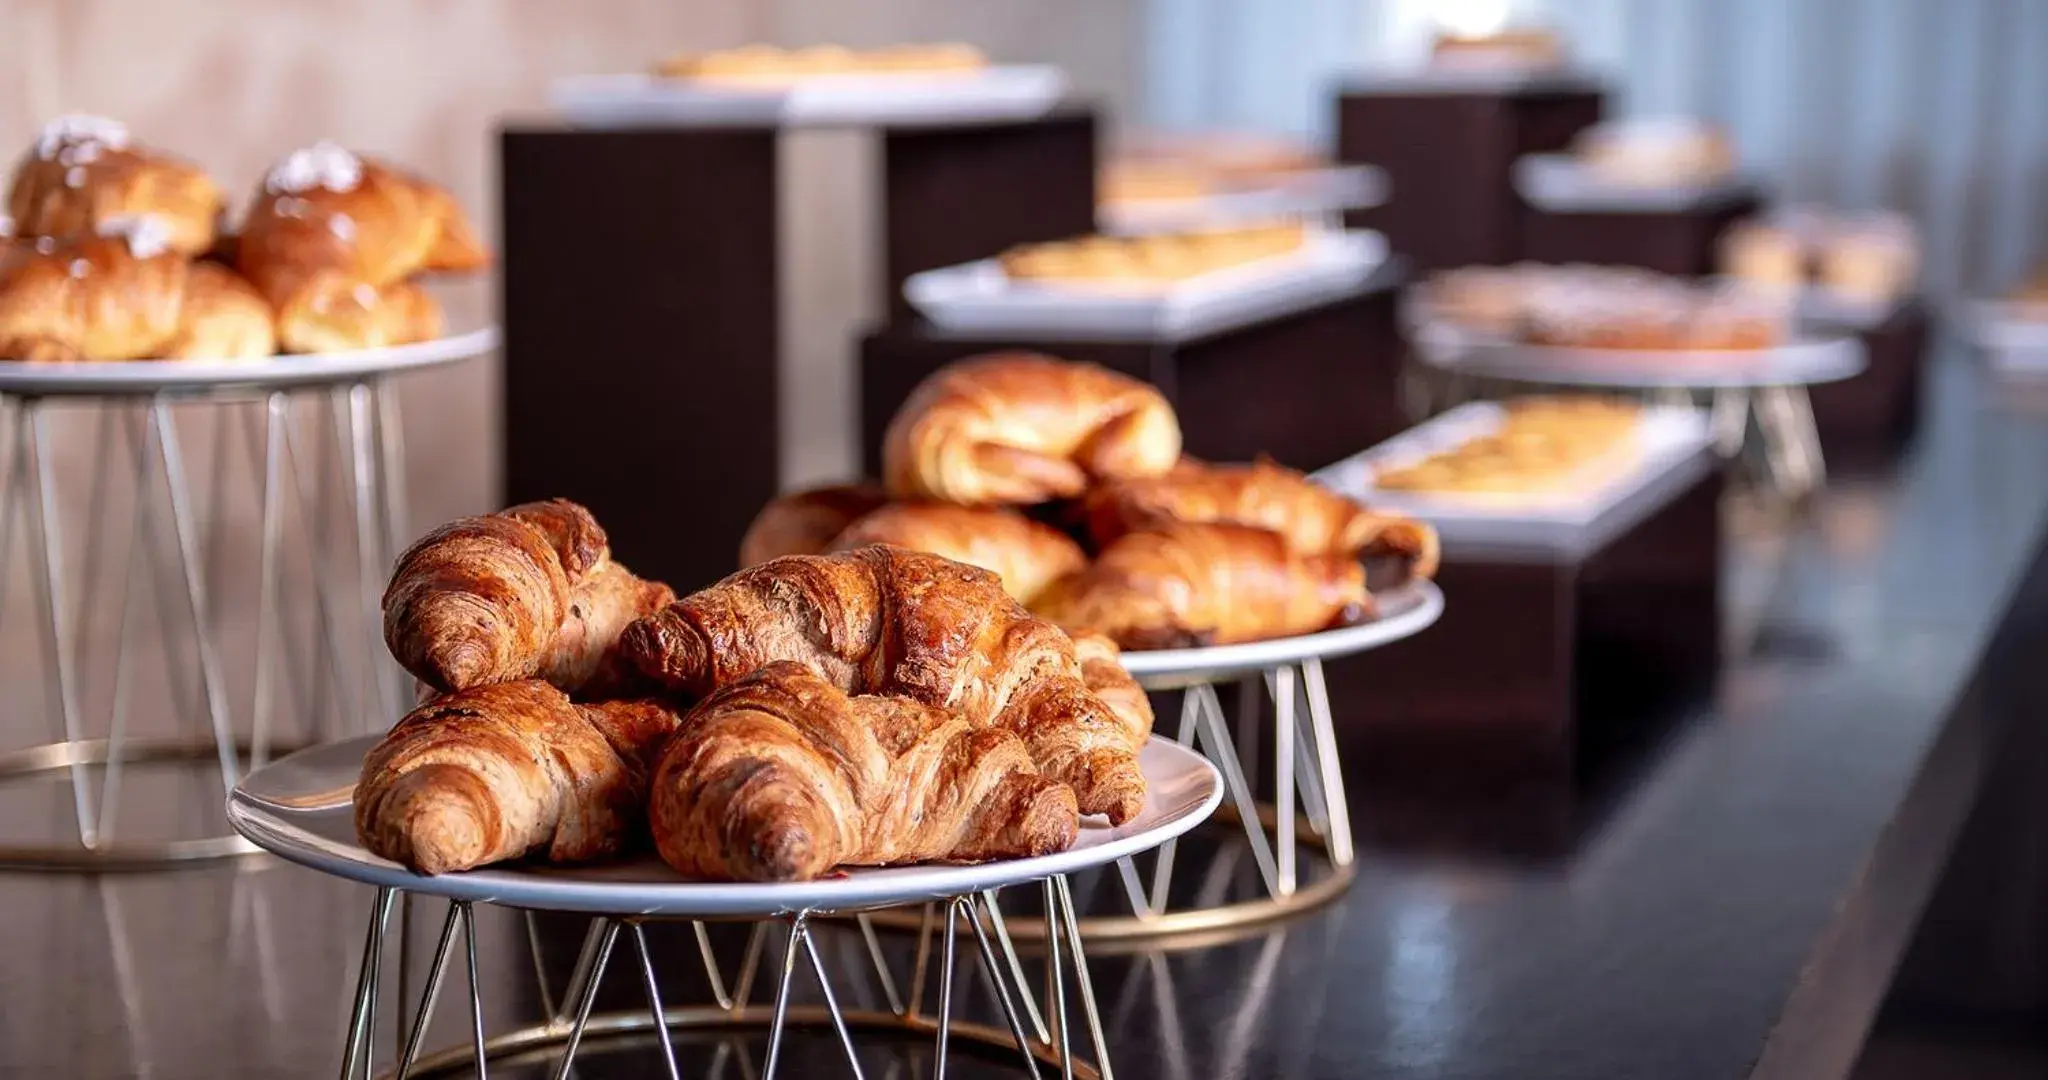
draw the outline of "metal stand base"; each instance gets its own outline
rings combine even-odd
[[[151,870],[246,854],[256,849],[232,835],[130,844],[116,839],[123,770],[136,763],[214,762],[223,795],[244,769],[272,757],[275,714],[296,703],[317,735],[325,725],[330,692],[343,728],[382,727],[400,714],[404,690],[397,668],[382,658],[376,603],[384,572],[403,534],[397,481],[401,456],[395,394],[380,380],[319,388],[332,407],[334,448],[320,457],[335,464],[351,494],[362,627],[338,631],[329,571],[326,467],[308,464],[287,391],[187,391],[65,398],[13,397],[12,456],[0,481],[0,615],[17,533],[25,539],[46,706],[56,741],[0,756],[0,781],[31,773],[68,769],[77,834],[46,842],[0,846],[0,870]],[[246,723],[237,724],[222,660],[216,596],[221,584],[223,499],[228,462],[246,451],[262,523],[253,685]],[[83,543],[66,544],[52,444],[52,406],[68,399],[97,404]],[[128,735],[134,663],[144,589],[153,590],[170,707],[187,729],[206,733],[144,741]],[[89,731],[82,688],[100,683],[83,670],[98,595],[111,586],[117,599],[110,671],[112,694],[103,737]],[[310,647],[300,648],[282,596],[286,508],[294,493],[300,531],[306,536],[316,622]],[[173,406],[205,401],[214,421],[209,489],[195,499]],[[120,469],[129,469],[135,494],[128,522],[109,521],[110,479]],[[363,669],[352,679],[336,659],[344,636],[357,637]],[[278,670],[293,676],[299,701],[288,700]],[[66,556],[82,560],[77,575],[67,574]],[[356,702],[350,686],[375,687]],[[312,671],[294,672],[294,652]],[[88,773],[100,767],[97,793]]]
[[[943,1078],[955,1040],[1018,1054],[1029,1076],[1041,1077],[1040,1065],[1056,1068],[1060,1077],[1112,1080],[1103,1028],[1065,877],[1042,881],[1046,945],[1042,1006],[1007,936],[991,890],[925,904],[907,989],[901,991],[867,914],[852,916],[888,1011],[842,1009],[815,939],[814,916],[807,912],[755,924],[730,993],[702,922],[691,922],[714,1002],[708,1005],[665,1007],[645,931],[654,920],[602,917],[593,921],[563,999],[546,1022],[486,1038],[482,989],[478,982],[474,908],[467,902],[451,902],[417,1007],[403,1028],[396,1067],[386,1077],[487,1076],[491,1065],[555,1057],[550,1076],[564,1080],[585,1041],[654,1035],[670,1080],[681,1078],[670,1030],[767,1031],[763,1080],[776,1076],[786,1031],[793,1025],[828,1027],[836,1033],[854,1078],[864,1075],[852,1034],[855,1029],[882,1030],[935,1039],[934,1078]],[[344,1080],[372,1076],[384,941],[396,892],[381,888],[373,904],[340,1076]],[[467,970],[471,1043],[422,1058],[421,1044],[460,936]],[[962,940],[972,940],[1007,1025],[998,1029],[953,1018],[957,955]],[[630,938],[648,1005],[645,1011],[593,1015],[593,1004],[621,935]],[[753,993],[772,927],[784,928],[772,1001],[755,1002]],[[1093,1064],[1076,1056],[1067,989],[1069,966],[1078,993],[1080,1017],[1096,1057]],[[797,1006],[791,995],[799,956],[807,961],[823,1003]],[[1009,962],[998,958],[998,939]],[[936,1012],[924,1011],[936,995]]]

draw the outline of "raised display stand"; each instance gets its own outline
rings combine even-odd
[[[1181,340],[1108,340],[1062,335],[958,336],[918,321],[881,329],[864,336],[860,348],[861,441],[866,471],[879,473],[879,451],[886,424],[919,381],[955,359],[1006,348],[1040,350],[1071,360],[1092,361],[1159,386],[1179,415],[1188,454],[1216,460],[1248,460],[1262,453],[1292,467],[1313,468],[1405,427],[1393,376],[1405,347],[1397,325],[1395,288],[1406,276],[1399,262],[1384,265],[1360,288],[1294,313]]]
[[[1327,665],[1335,724],[1348,768],[1361,786],[1360,803],[1392,801],[1424,782],[1460,792],[1497,795],[1524,781],[1569,781],[1583,764],[1593,741],[1615,737],[1617,724],[1638,724],[1662,702],[1696,690],[1714,677],[1720,658],[1720,499],[1724,477],[1707,446],[1673,467],[1677,481],[1595,531],[1591,546],[1463,543],[1447,531],[1437,581],[1456,600],[1429,634]],[[1358,817],[1370,828],[1376,812],[1368,806]]]
[[[1524,155],[1565,149],[1577,133],[1601,120],[1604,93],[1596,81],[1575,76],[1507,82],[1495,87],[1451,84],[1434,86],[1418,80],[1359,80],[1344,87],[1336,102],[1336,152],[1341,162],[1378,164],[1389,176],[1391,195],[1383,205],[1348,216],[1352,225],[1377,229],[1421,271],[1472,264],[1505,264],[1521,258],[1523,205],[1513,188],[1513,165]]]
[[[780,238],[778,161],[782,127],[723,125],[609,130],[522,126],[504,131],[500,142],[504,253],[505,375],[502,433],[508,502],[574,493],[611,526],[620,558],[642,572],[688,588],[729,573],[739,536],[779,485]],[[1092,110],[1068,109],[1035,119],[881,128],[881,310],[901,312],[901,282],[912,273],[978,258],[1012,245],[1085,233],[1093,229],[1096,119]],[[720,483],[700,486],[686,499],[648,497],[644,472],[682,462],[719,462]]]
[[[1520,258],[1551,264],[1581,263],[1632,266],[1673,275],[1696,276],[1714,273],[1718,264],[1718,244],[1723,233],[1735,223],[1755,215],[1763,204],[1753,191],[1744,191],[1678,208],[1588,208],[1565,210],[1529,206],[1521,220]]]
[[[1822,446],[1829,458],[1852,463],[1897,452],[1918,430],[1931,322],[1925,302],[1912,297],[1891,310],[1875,323],[1855,328],[1865,347],[1869,367],[1862,374],[1843,381],[1813,387],[1809,392]]]

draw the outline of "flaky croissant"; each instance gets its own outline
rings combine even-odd
[[[268,357],[274,353],[273,322],[267,305],[228,269],[209,263],[193,263],[170,249],[154,218],[135,221],[127,234],[49,244],[47,252],[24,246],[0,268],[0,358],[42,362],[111,361],[176,358],[237,360]]]
[[[901,694],[926,704],[956,710],[978,727],[997,726],[1019,734],[1042,772],[1075,788],[1082,813],[1105,813],[1118,824],[1140,811],[1146,788],[1127,723],[1085,685],[1072,641],[1056,627],[1032,615],[1005,594],[994,574],[924,553],[879,544],[828,556],[790,556],[739,572],[630,626],[619,645],[644,673],[670,688],[702,697],[771,662],[786,660],[804,662],[849,693]]]
[[[757,514],[742,537],[739,554],[739,567],[744,568],[784,556],[822,554],[851,523],[888,502],[888,496],[879,485],[863,483],[815,487],[782,495],[768,502]]]
[[[1103,634],[1126,649],[1153,649],[1236,643],[1319,631],[1358,620],[1374,611],[1361,564],[1350,556],[1295,556],[1277,533],[1255,527],[1220,524],[1182,524],[1127,535],[1103,551],[1088,569],[1057,582],[1033,608],[1073,634]]]
[[[961,506],[931,502],[889,503],[856,520],[837,536],[828,550],[845,550],[873,543],[886,543],[930,553],[996,573],[1012,598],[1027,603],[1053,581],[1086,565],[1087,559],[1080,546],[1063,533],[1006,508]]]
[[[1091,480],[1157,475],[1170,469],[1179,456],[1182,436],[1171,406],[1154,386],[1092,364],[1069,362],[1037,354],[1011,352],[976,357],[950,364],[923,380],[895,414],[883,438],[884,481],[893,494],[971,505],[1029,504],[1081,495]]]
[[[18,236],[78,239],[100,235],[107,225],[146,216],[157,218],[166,229],[169,249],[189,257],[204,252],[213,242],[224,203],[221,191],[199,167],[134,143],[125,125],[100,117],[73,115],[51,120],[17,166],[5,206]]]
[[[613,650],[628,623],[669,603],[674,595],[665,585],[640,579],[610,558],[606,533],[583,506],[560,499],[515,506],[495,514],[459,519],[429,533],[400,556],[383,599],[384,635],[394,659],[429,687],[443,691],[536,677],[584,697],[612,696],[629,689],[619,683],[633,671]]]
[[[648,816],[657,851],[673,868],[689,876],[721,880],[784,881],[816,878],[842,865],[874,866],[936,860],[969,861],[1042,855],[1070,847],[1079,831],[1075,795],[1067,786],[1038,773],[1023,743],[1010,731],[973,725],[960,715],[897,696],[849,696],[804,664],[778,661],[752,672],[698,704],[662,752],[649,793]]]
[[[464,870],[537,852],[552,862],[578,862],[613,856],[632,843],[644,818],[647,780],[656,753],[681,719],[671,707],[652,701],[575,705],[557,688],[535,679],[478,687],[436,698],[405,716],[367,756],[355,793],[355,823],[360,841],[373,853],[427,874]]]
[[[451,194],[435,185],[325,143],[292,154],[271,170],[249,211],[236,247],[237,268],[255,284],[277,311],[280,341],[288,352],[319,352],[390,346],[437,336],[442,326],[438,304],[408,279],[423,272],[475,270],[490,260]]]
[[[1076,657],[1081,666],[1084,685],[1102,699],[1123,724],[1126,737],[1133,746],[1141,746],[1150,736],[1155,719],[1149,696],[1121,662],[1121,650],[1113,640],[1100,634],[1083,633],[1072,638]]]

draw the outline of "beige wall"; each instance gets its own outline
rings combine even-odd
[[[747,41],[876,43],[955,38],[976,42],[999,58],[1046,60],[1068,67],[1081,91],[1107,96],[1113,108],[1137,100],[1137,0],[763,0],[0,0],[0,153],[25,144],[44,117],[59,111],[91,111],[125,119],[143,140],[200,160],[234,191],[248,191],[270,162],[287,150],[325,136],[396,159],[449,183],[485,224],[496,221],[493,126],[500,115],[542,110],[549,78],[563,74],[637,69],[668,49],[726,46]],[[849,135],[803,136],[788,153],[787,348],[790,479],[835,475],[847,469],[852,446],[847,333],[868,297],[870,180],[843,170],[870,151]],[[496,363],[490,361],[404,380],[412,521],[417,526],[486,507],[495,497]],[[33,648],[21,646],[29,612],[18,548],[6,612],[0,615],[0,686],[25,688],[41,681]],[[89,418],[80,414],[62,420],[57,455],[73,537],[84,514]],[[226,565],[245,569],[254,556],[254,498],[237,496],[219,504],[230,525]],[[222,583],[226,622],[246,628],[255,590],[244,575],[242,584]],[[182,424],[196,472],[210,451],[208,417],[192,414]],[[490,288],[481,284],[457,295],[458,317],[486,317]],[[0,749],[24,740],[0,714]],[[247,650],[244,636],[229,644],[231,665]]]

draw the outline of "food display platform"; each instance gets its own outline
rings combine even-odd
[[[1919,430],[1931,328],[1927,304],[1916,296],[1894,306],[1874,321],[1853,328],[1864,346],[1868,365],[1863,373],[1846,380],[1813,387],[1809,392],[1822,446],[1828,457],[1851,463],[1894,454]]]
[[[755,510],[777,492],[780,479],[781,239],[781,125],[765,123],[587,129],[558,125],[509,128],[499,139],[504,249],[504,496],[514,502],[574,491],[623,538],[621,561],[684,588],[707,583],[731,570],[734,548]],[[1064,107],[1031,119],[878,128],[882,172],[878,232],[882,264],[875,310],[907,314],[901,283],[920,271],[966,262],[1016,244],[1080,235],[1094,228],[1096,115],[1089,109]],[[640,469],[618,465],[719,461],[723,482],[684,499],[648,498]],[[564,213],[563,207],[603,207],[602,212]]]
[[[1594,200],[1566,209],[1531,204],[1521,218],[1519,258],[1548,263],[1587,263],[1634,266],[1673,275],[1690,276],[1710,274],[1716,269],[1719,238],[1731,225],[1755,215],[1762,204],[1754,190],[1739,188],[1671,206],[1617,201],[1605,206]]]
[[[1176,339],[1133,340],[1122,334],[1103,339],[1084,335],[959,335],[920,321],[880,328],[863,337],[860,348],[861,442],[865,469],[875,474],[886,423],[920,380],[953,360],[983,352],[1016,349],[1044,351],[1067,359],[1095,362],[1158,385],[1179,414],[1188,454],[1211,460],[1248,460],[1262,453],[1296,468],[1313,468],[1348,453],[1361,440],[1389,436],[1407,424],[1397,398],[1398,372],[1404,347],[1397,322],[1395,289],[1406,275],[1399,259],[1384,263],[1364,283],[1342,294],[1288,314]]]

